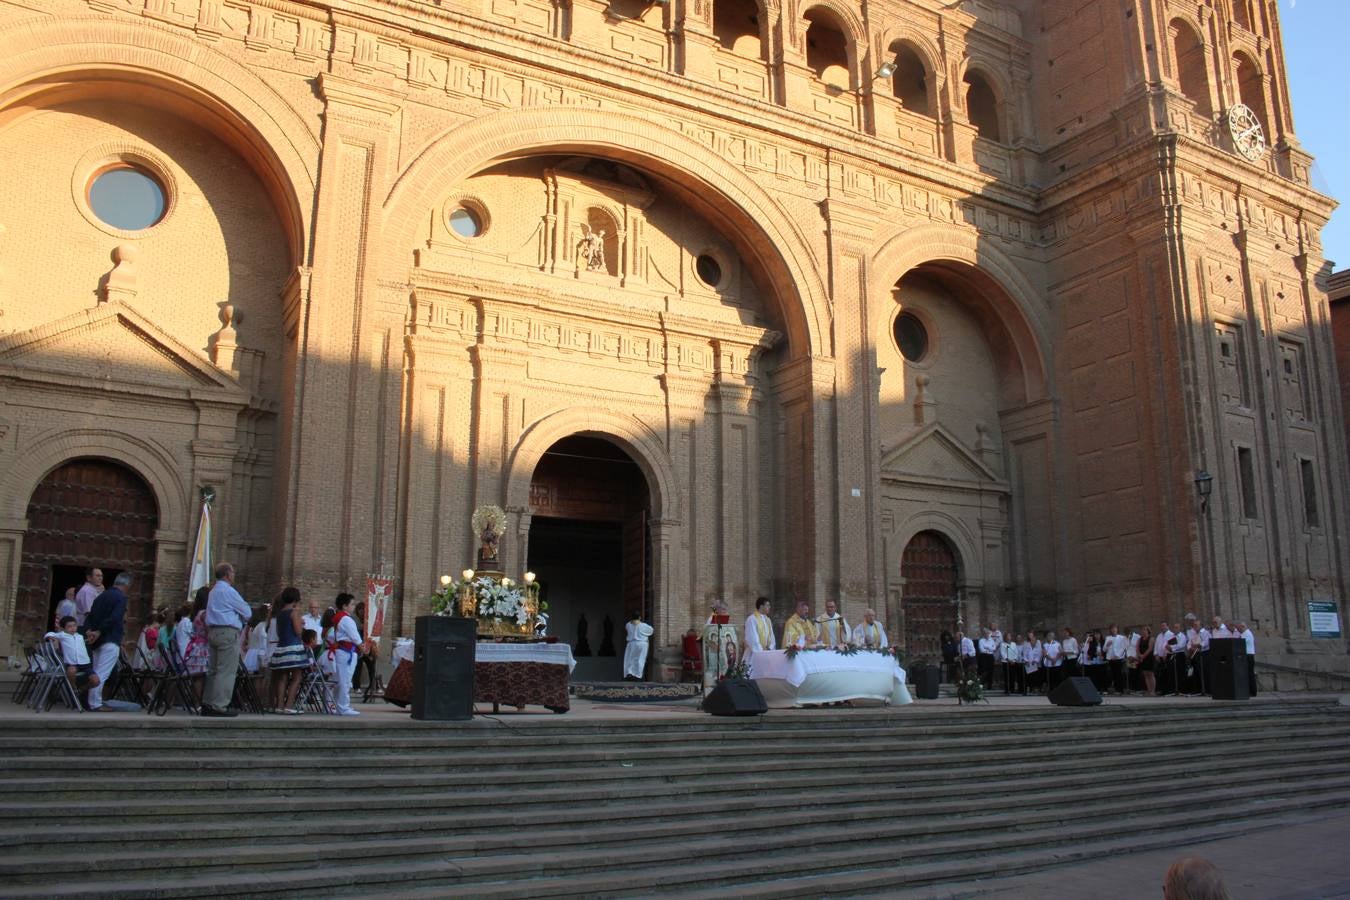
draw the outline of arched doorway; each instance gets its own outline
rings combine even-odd
[[[558,441],[543,454],[532,476],[530,490],[531,520],[527,566],[537,574],[550,612],[549,632],[572,644],[578,662],[573,680],[618,681],[622,676],[624,626],[631,611],[641,611],[646,622],[653,622],[651,558],[647,524],[651,493],[644,474],[634,459],[615,443],[600,437],[576,435]]]
[[[82,585],[84,569],[92,565],[102,567],[108,586],[119,572],[130,571],[135,577],[130,589],[127,625],[132,634],[151,609],[156,552],[155,535],[159,526],[158,503],[149,485],[129,467],[104,459],[85,458],[68,461],[50,472],[33,491],[27,510],[28,529],[24,535],[14,628],[15,638],[22,644],[32,643],[46,631],[57,603],[69,587]]]
[[[955,630],[958,577],[958,562],[950,543],[937,531],[923,531],[916,534],[904,548],[901,563],[901,573],[904,583],[902,599],[906,648],[910,659],[925,658],[932,662],[941,662],[939,635],[944,630]]]

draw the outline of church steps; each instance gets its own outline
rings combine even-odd
[[[329,722],[290,732],[268,720],[240,719],[219,730],[185,718],[104,730],[108,717],[78,719],[83,745],[102,749],[105,734],[126,744],[110,754],[117,762],[92,793],[85,771],[53,772],[54,759],[28,743],[62,720],[10,719],[0,756],[0,895],[166,897],[250,895],[329,896],[377,892],[404,895],[498,897],[709,892],[766,897],[885,892],[930,881],[980,878],[995,859],[1000,873],[1043,867],[1093,846],[1173,846],[1225,829],[1254,828],[1277,817],[1350,804],[1350,710],[1330,703],[1228,704],[1163,703],[1110,709],[1018,709],[1017,718],[949,708],[913,708],[860,718],[858,710],[821,711],[825,718],[771,716],[754,723],[684,720],[694,738],[681,742],[664,726],[648,741],[646,722],[559,730],[543,725],[473,730],[472,742],[448,728],[418,735],[405,752],[378,745],[384,735],[417,731]],[[1174,780],[1221,803],[1163,814],[1136,812],[1139,796]],[[195,771],[172,777],[154,769],[204,755],[230,770],[212,790]],[[1065,800],[1102,790],[1091,821],[1064,828]],[[784,771],[815,785],[791,808],[792,829],[784,828]],[[369,746],[343,762],[341,797],[335,797],[331,754],[351,737]],[[501,766],[464,784],[467,767],[490,752]],[[334,844],[334,822],[354,822],[356,836]],[[374,753],[409,760],[389,777]],[[291,749],[251,750],[258,737],[279,739]],[[295,754],[299,770],[272,777],[287,754]],[[867,784],[821,791],[823,783]]]
[[[902,734],[851,741],[764,741],[750,747],[731,745],[715,749],[715,758],[723,764],[759,764],[765,755],[777,758],[796,756],[827,757],[837,754],[881,753],[914,755],[932,753],[976,752],[988,748],[991,734],[983,733],[941,741],[909,738]],[[108,772],[183,772],[187,769],[210,770],[218,775],[253,772],[257,762],[240,758],[238,752],[217,747],[186,760],[181,753],[116,753],[100,744],[100,768]],[[344,757],[343,771],[351,775],[388,772],[392,769],[453,770],[460,767],[461,752],[430,752],[424,747],[416,752]],[[554,768],[575,768],[608,762],[658,761],[694,756],[686,746],[619,746],[607,749],[569,750],[566,760],[552,760]],[[1094,745],[1112,746],[1120,739],[1129,739],[1136,748],[1146,748],[1147,742],[1168,741],[1177,736],[1175,723],[1147,726],[1140,723],[1105,728],[1077,741],[1081,749]],[[11,756],[3,764],[11,772],[50,772],[54,769],[74,770],[85,764],[86,756],[55,754]],[[311,746],[303,751],[272,748],[269,763],[272,772],[312,772],[324,765],[328,754],[316,754]],[[511,770],[537,760],[537,748],[493,752],[493,764],[476,769],[483,772]],[[1326,716],[1307,716],[1248,731],[1257,738],[1275,730],[1285,733],[1292,727],[1326,726]],[[1229,725],[1226,721],[1184,726],[1190,739],[1226,737]],[[1062,740],[1057,734],[1041,732],[1018,737],[1018,746],[1058,748]],[[1350,715],[1345,726],[1350,730]]]
[[[545,809],[510,818],[477,816],[472,827],[465,826],[462,815],[402,816],[383,821],[378,816],[363,817],[361,838],[343,847],[345,852],[374,838],[371,846],[378,849],[382,835],[412,836],[397,846],[401,853],[415,854],[418,842],[429,843],[427,854],[502,852],[517,849],[521,825],[534,825],[529,842],[535,852],[566,852],[583,842],[589,850],[641,840],[649,847],[654,841],[696,838],[707,834],[701,815],[733,816],[738,835],[765,833],[771,840],[782,824],[781,803],[747,809],[743,802],[693,811],[682,805],[629,810],[631,818],[606,805],[604,823],[578,828],[574,815],[563,813],[548,817]],[[231,864],[247,867],[294,862],[293,846],[311,841],[319,847],[331,839],[331,823],[311,814],[306,818],[256,825],[194,822],[190,833],[164,828],[82,828],[78,823],[66,828],[33,827],[20,832],[0,832],[0,839],[11,852],[28,851],[23,868],[12,870],[0,863],[0,875],[22,878],[28,873],[46,873],[63,858],[50,850],[63,842],[79,846],[82,859],[96,870],[113,862],[128,867],[147,843],[157,848],[156,869],[192,866],[202,843],[229,842]],[[876,838],[930,836],[954,830],[949,816],[965,815],[959,830],[966,835],[1060,821],[1063,813],[1055,802],[1034,808],[1027,801],[1047,798],[1046,785],[1023,790],[1009,790],[999,794],[999,804],[1020,810],[1016,815],[989,812],[987,795],[917,801],[902,794],[880,801],[873,792],[841,792],[828,803],[793,806],[793,823],[799,834],[814,826],[828,826],[833,832],[858,831]],[[1258,786],[1234,788],[1227,776],[1187,777],[1190,789],[1223,791],[1224,800],[1231,804],[1267,797],[1273,788],[1284,794],[1304,794],[1315,791],[1350,792],[1350,764],[1317,768],[1301,766],[1293,785],[1280,784],[1281,767],[1244,771],[1247,778],[1262,780]],[[1143,778],[1111,780],[1114,797],[1156,785],[1156,773]],[[1131,798],[1101,802],[1096,808],[1099,816],[1118,815],[1127,820],[1137,801]],[[842,829],[837,823],[839,805],[847,803],[850,821]],[[1061,796],[1078,786],[1050,780]],[[277,839],[287,840],[285,849],[275,850]],[[1314,774],[1320,778],[1315,787],[1308,783]]]
[[[866,805],[881,793],[910,806],[958,803],[957,796],[973,796],[967,805],[979,809],[990,791],[1009,796],[1097,787],[1105,778],[1121,784],[1156,782],[1158,778],[1186,777],[1198,785],[1229,785],[1237,773],[1259,775],[1270,782],[1306,777],[1309,772],[1333,777],[1350,769],[1350,761],[1309,765],[1290,770],[1290,753],[1278,748],[1264,755],[1246,755],[1241,762],[1220,757],[1212,760],[1168,757],[1147,766],[1122,764],[1078,774],[1058,769],[1051,775],[1039,773],[1009,781],[1003,773],[984,779],[965,775],[956,786],[946,780],[925,786],[915,786],[900,776],[878,777],[864,769],[855,774],[876,779],[867,790],[844,790],[826,800],[808,793],[801,808],[830,810],[839,802]],[[160,833],[148,832],[145,839],[162,840],[162,832],[174,833],[191,823],[184,840],[196,839],[210,823],[226,822],[226,830],[254,832],[248,823],[259,822],[260,834],[269,833],[269,827],[287,832],[300,823],[313,824],[325,814],[349,809],[347,802],[318,799],[240,798],[223,814],[216,802],[164,804],[157,795],[148,800],[73,802],[69,805],[0,803],[0,815],[7,821],[25,821],[25,828],[6,833],[0,847],[22,844],[41,830],[80,834],[81,827],[107,813],[116,813],[128,836],[144,828],[143,820],[153,822]],[[462,802],[462,797],[453,791],[432,795],[377,795],[385,805],[417,803],[417,814],[395,813],[394,822],[411,818],[422,826],[438,808],[444,817],[462,819],[466,810],[474,811],[473,827],[516,827],[523,823],[547,824],[573,821],[563,805],[576,796],[568,787],[544,794],[502,790],[481,810]],[[774,781],[761,783],[748,790],[733,790],[720,779],[701,786],[701,792],[667,794],[676,811],[687,814],[714,814],[741,811],[775,789]],[[590,796],[604,801],[607,817],[640,819],[667,817],[673,809],[646,799],[634,800],[627,785]],[[852,770],[840,770],[852,779]]]
[[[1053,754],[1060,769],[1097,766],[1104,748],[1116,748],[1123,736],[1095,734],[1070,742],[1060,733],[1033,745],[1019,746],[1016,758],[1028,761],[1011,769],[1006,745],[961,753],[939,751],[911,752],[898,746],[884,753],[890,764],[903,768],[911,782],[944,777],[952,765],[974,773],[991,766],[1017,774],[1033,771],[1043,758]],[[536,767],[522,772],[513,766],[485,766],[477,770],[484,782],[462,788],[466,795],[492,789],[493,776],[508,777],[517,788],[545,787],[565,782],[573,785],[606,782],[620,775],[627,786],[656,785],[664,789],[705,778],[707,761],[687,762],[687,753],[674,760],[658,759],[628,768],[622,766],[622,754],[599,767],[577,768]],[[139,770],[104,788],[104,796],[131,798],[149,791],[170,791],[179,797],[234,793],[257,785],[258,763],[251,760],[232,774],[205,776]],[[462,767],[442,761],[440,771],[398,771],[344,770],[344,778],[353,790],[459,787]],[[84,793],[81,788],[68,785],[63,774],[45,774],[39,777],[16,775],[6,779],[6,793],[11,799],[37,794],[53,798]],[[1159,755],[1171,758],[1179,751],[1193,752],[1203,742],[1190,733],[1176,731],[1132,743],[1132,753],[1141,760]],[[319,793],[332,779],[318,761],[304,774],[268,775],[269,789]],[[763,771],[762,760],[717,760],[725,783],[747,782],[751,789],[772,778]],[[827,778],[849,754],[808,754],[809,748],[801,748],[802,755],[791,760],[794,769]],[[1322,743],[1344,741],[1350,734],[1349,718],[1344,723],[1300,728],[1301,741]],[[1270,729],[1255,733],[1244,733],[1243,744],[1248,750],[1287,742],[1287,729]],[[1214,743],[1226,743],[1227,733],[1213,736]],[[865,761],[876,754],[864,753],[855,757]]]
[[[410,720],[402,725],[371,726],[325,716],[244,718],[227,722],[184,717],[164,719],[128,714],[98,720],[100,747],[143,750],[147,737],[166,750],[201,749],[204,743],[236,749],[314,750],[315,731],[353,751],[386,752],[392,749],[475,747],[490,743],[495,749],[534,745],[542,739],[563,743],[570,749],[592,744],[606,747],[617,739],[638,738],[648,743],[732,742],[743,740],[747,732],[768,731],[780,739],[837,734],[843,721],[852,733],[913,738],[969,734],[974,724],[1009,732],[1038,732],[1048,727],[1047,718],[1080,724],[1087,720],[1119,720],[1151,725],[1177,718],[1193,723],[1231,721],[1236,711],[1246,720],[1281,720],[1290,715],[1350,711],[1322,698],[1233,704],[1202,702],[1177,703],[1161,700],[1153,707],[1114,705],[1096,707],[1064,708],[1052,706],[1018,707],[977,706],[954,709],[950,706],[909,707],[901,714],[863,709],[806,711],[793,720],[689,718],[648,720],[638,725],[571,724],[564,718],[527,718],[505,726],[481,718],[461,723],[423,723]],[[0,750],[69,749],[73,740],[89,738],[90,717],[53,717],[29,727],[18,721],[0,739]]]
[[[326,757],[309,741],[290,745],[261,743],[257,746],[211,741],[212,751],[201,755],[202,742],[157,742],[149,749],[143,739],[125,739],[120,742],[99,741],[101,764],[109,768],[162,769],[181,772],[214,767],[222,760],[234,762],[242,750],[258,749],[273,757],[268,766],[284,769],[303,769]],[[633,736],[627,744],[612,738],[602,743],[568,748],[567,757],[549,760],[552,766],[582,766],[597,762],[666,757],[676,747],[681,754],[713,750],[723,759],[804,752],[802,741],[776,739],[752,744],[742,740],[692,748],[694,741],[662,741]],[[415,746],[375,745],[361,748],[344,746],[344,764],[349,771],[367,764],[385,768],[419,768],[440,764],[459,755],[490,748],[495,765],[510,766],[538,759],[541,749],[537,740],[505,748],[486,736],[478,742],[455,747],[426,743]],[[972,733],[968,727],[963,733],[930,737],[899,729],[878,734],[860,733],[851,739],[819,740],[809,743],[813,755],[829,753],[893,752],[899,741],[910,752],[945,752],[986,745],[988,728]],[[70,754],[70,741],[52,740],[37,744],[0,743],[0,753],[9,752],[6,769],[49,769],[83,764],[85,757]],[[1127,730],[1132,739],[1176,733],[1176,720],[1155,722],[1135,720],[1103,725],[1099,732],[1114,739]],[[999,727],[999,735],[1018,735],[1019,744],[1054,743],[1061,739],[1043,726],[1020,733]],[[1283,729],[1326,722],[1326,714],[1311,714],[1250,723]],[[1196,721],[1186,719],[1186,732],[1196,736],[1228,733],[1229,721]],[[56,751],[40,756],[14,756],[20,749],[30,753],[39,750]],[[185,759],[185,750],[194,753]]]
[[[258,872],[255,860],[235,861],[223,868],[200,860],[191,869],[196,878],[178,879],[149,859],[145,868],[156,881],[112,879],[105,873],[87,870],[96,889],[68,880],[53,887],[50,866],[32,877],[44,896],[141,897],[223,896],[281,891],[293,897],[313,891],[315,896],[370,891],[373,885],[399,893],[433,882],[439,892],[470,893],[476,898],[565,896],[644,893],[720,886],[722,896],[732,884],[738,896],[808,896],[822,894],[820,881],[804,890],[782,882],[752,891],[754,879],[818,875],[823,870],[845,876],[861,868],[895,868],[895,875],[877,871],[871,885],[882,888],[913,881],[913,867],[941,863],[948,877],[970,877],[969,860],[993,854],[1021,853],[1028,848],[1076,848],[1088,842],[1113,840],[1125,847],[1148,846],[1150,838],[1183,828],[1191,837],[1250,816],[1273,816],[1338,806],[1350,800],[1350,791],[1308,791],[1313,795],[1261,799],[1247,804],[1225,804],[1221,810],[1185,811],[1104,822],[1077,823],[1070,836],[1056,815],[1037,828],[1009,828],[1011,816],[989,817],[1002,823],[977,834],[962,828],[958,835],[913,840],[898,848],[884,842],[907,837],[903,831],[847,828],[777,829],[778,842],[736,843],[723,836],[658,844],[647,843],[582,854],[551,852],[451,859],[384,858],[374,863],[360,851],[366,848],[344,844],[336,854],[327,841],[291,853],[285,869]],[[24,885],[9,877],[0,897],[23,896]],[[1131,841],[1119,841],[1122,830],[1131,830]],[[852,879],[850,891],[867,886]]]

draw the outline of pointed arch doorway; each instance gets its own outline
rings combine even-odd
[[[544,599],[549,603],[549,633],[572,645],[577,662],[573,681],[620,681],[625,637],[624,626],[631,612],[640,610],[646,622],[654,624],[651,548],[648,524],[652,493],[641,467],[621,446],[603,437],[576,434],[557,441],[541,456],[530,480],[531,514],[527,566],[539,576]],[[647,678],[653,670],[655,653],[648,653]]]

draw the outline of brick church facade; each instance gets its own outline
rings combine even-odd
[[[838,598],[851,619],[869,605],[913,656],[933,655],[938,630],[993,618],[1006,628],[1154,624],[1188,611],[1252,622],[1266,659],[1344,670],[1347,643],[1312,638],[1306,601],[1345,602],[1350,553],[1346,452],[1319,237],[1333,204],[1308,186],[1310,161],[1294,135],[1275,0],[882,0],[371,0],[337,3],[278,0],[0,0],[0,653],[31,640],[82,564],[137,573],[135,614],[182,601],[203,488],[214,490],[215,558],[235,561],[251,601],[291,582],[324,601],[382,571],[395,577],[394,629],[406,634],[440,579],[472,562],[471,511],[490,502],[508,511],[503,570],[537,569],[564,638],[642,607],[664,652],[720,598],[740,616],[767,595],[780,622],[795,599]],[[101,199],[121,178],[151,196],[144,221],[120,222]]]

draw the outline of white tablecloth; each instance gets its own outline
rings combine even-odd
[[[830,703],[852,700],[870,699],[899,705],[912,702],[905,685],[905,673],[893,656],[865,651],[846,656],[833,651],[800,651],[790,660],[784,651],[758,651],[752,655],[749,666],[750,676],[760,684],[761,690],[770,706],[777,707]]]
[[[576,664],[570,645],[563,643],[509,643],[477,642],[475,650],[475,662],[533,662],[547,664],[566,665],[570,674]],[[414,643],[412,639],[400,638],[395,643],[393,654],[395,665],[401,660],[413,661],[414,655]]]

